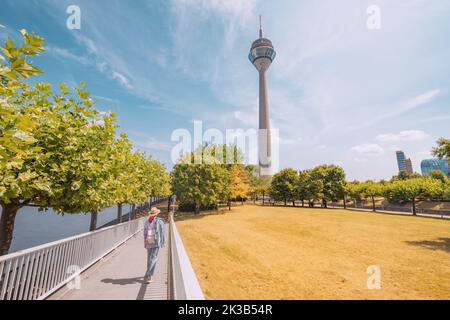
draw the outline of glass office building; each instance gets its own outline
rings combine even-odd
[[[423,160],[421,163],[421,167],[422,175],[429,175],[432,171],[437,170],[441,171],[442,172],[446,175],[448,176],[450,171],[448,159],[426,159],[428,160]]]
[[[397,159],[398,167],[399,172],[405,171],[407,170],[406,165],[406,157],[404,152],[402,151],[397,151],[396,154]]]

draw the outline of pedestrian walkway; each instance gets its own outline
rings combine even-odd
[[[155,272],[154,282],[150,284],[144,283],[144,276],[146,271],[147,257],[147,253],[143,244],[143,232],[141,231],[111,253],[94,265],[88,270],[81,275],[80,289],[73,289],[69,290],[66,286],[51,297],[50,299],[66,300],[113,300],[117,299],[124,300],[165,300],[169,299],[168,281],[169,277],[169,264],[168,243],[160,250]],[[166,235],[168,235],[168,225],[166,225]]]

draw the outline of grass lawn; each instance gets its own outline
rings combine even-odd
[[[301,208],[263,207],[250,205],[227,211],[222,214],[206,214],[195,217],[185,215],[176,222],[206,298],[211,299],[450,299],[450,221],[427,218],[335,210]],[[380,266],[381,274],[381,290],[367,290],[367,268],[372,265]]]

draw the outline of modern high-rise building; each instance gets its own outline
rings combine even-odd
[[[406,157],[403,151],[397,151],[396,154],[397,161],[398,167],[399,172],[404,171],[406,171]]]
[[[258,146],[258,157],[259,161],[260,175],[267,176],[272,174],[272,154],[270,126],[268,93],[267,86],[266,72],[276,56],[276,53],[271,41],[268,39],[263,37],[262,20],[260,15],[260,20],[259,39],[255,40],[253,43],[248,57],[251,63],[255,66],[259,73],[259,123]]]
[[[421,167],[422,175],[429,175],[432,171],[437,170],[441,171],[442,172],[446,175],[448,176],[450,172],[449,162],[448,159],[426,159],[421,162]]]
[[[409,173],[413,173],[413,171],[412,162],[410,158],[407,159],[404,152],[402,151],[397,151],[396,154],[396,155],[398,166],[399,173],[400,172],[404,171]]]
[[[405,163],[406,165],[406,172],[411,173],[415,172],[413,170],[412,162],[410,158],[408,158]]]

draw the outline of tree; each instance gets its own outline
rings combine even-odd
[[[400,171],[398,175],[392,177],[391,182],[401,180],[413,179],[417,178],[421,178],[422,176],[421,174],[417,173],[410,173],[406,171]]]
[[[360,191],[364,198],[365,197],[370,197],[372,202],[372,208],[374,212],[376,211],[375,198],[375,197],[380,196],[383,194],[383,188],[381,184],[369,180],[364,183],[360,185]]]
[[[71,146],[70,152],[66,152],[60,156],[63,162],[62,166],[68,166],[67,174],[64,177],[64,192],[53,198],[50,206],[56,211],[60,213],[91,213],[90,231],[96,230],[98,212],[114,203],[117,196],[116,190],[112,187],[112,183],[115,179],[114,172],[115,124],[115,114],[108,114],[99,119],[97,118],[87,122],[80,124],[80,128],[77,132],[73,132],[72,137],[77,143]],[[83,93],[83,97],[90,101],[87,93]]]
[[[77,185],[71,183],[72,166],[78,166],[72,157],[77,148],[84,140],[79,138],[86,134],[99,118],[97,113],[91,109],[92,103],[83,87],[76,89],[76,96],[69,92],[66,85],[59,85],[59,93],[53,93],[50,85],[46,83],[27,84],[24,79],[43,72],[26,62],[28,58],[43,52],[43,39],[22,30],[25,43],[18,47],[9,39],[1,49],[7,60],[1,55],[0,76],[1,80],[0,91],[0,156],[0,203],[2,207],[2,216],[0,222],[0,255],[8,252],[11,243],[16,215],[20,208],[30,205],[46,208],[53,206]]]
[[[385,189],[385,193],[387,197],[391,200],[398,201],[398,200],[409,201],[412,203],[412,210],[414,215],[417,215],[416,208],[416,204],[418,200],[422,200],[433,199],[442,196],[443,190],[443,186],[441,182],[437,180],[428,177],[426,178],[419,178],[404,180],[395,181],[391,183],[386,185]]]
[[[353,200],[356,208],[356,206],[358,200],[361,201],[362,195],[362,186],[360,182],[355,180],[346,184],[346,188],[349,198],[350,196]]]
[[[307,200],[311,199],[310,195],[311,193],[310,188],[309,181],[311,178],[311,172],[307,170],[303,170],[305,171],[300,171],[298,176],[297,181],[296,191],[297,197],[302,203],[302,207],[304,207],[304,201]]]
[[[430,174],[429,176],[430,178],[438,180],[442,182],[443,184],[448,183],[450,182],[449,179],[442,171],[438,170],[433,170]]]
[[[437,147],[433,148],[432,152],[434,156],[435,156],[441,159],[445,159],[445,158],[450,160],[450,139],[442,138],[440,138],[437,142]]]
[[[172,189],[177,198],[180,202],[180,206],[193,206],[195,213],[199,214],[202,206],[215,205],[219,200],[229,199],[230,195],[230,175],[228,170],[216,158],[208,156],[204,158],[202,163],[194,163],[195,153],[200,151],[197,150],[181,158],[172,171]]]
[[[297,178],[297,171],[293,169],[285,169],[273,176],[270,189],[270,193],[274,200],[279,201],[284,201],[285,206],[287,205],[287,201],[292,201],[295,207],[295,200],[297,197],[297,185],[298,187]]]
[[[323,206],[326,208],[327,206],[327,202],[343,198],[344,193],[345,189],[345,173],[343,169],[337,166],[322,165],[317,167],[313,169],[311,177],[313,179],[322,181],[322,190],[321,190]]]
[[[244,165],[235,164],[231,166],[230,173],[230,194],[231,198],[236,199],[240,198],[243,202],[250,190],[249,177],[248,171],[246,170]]]

